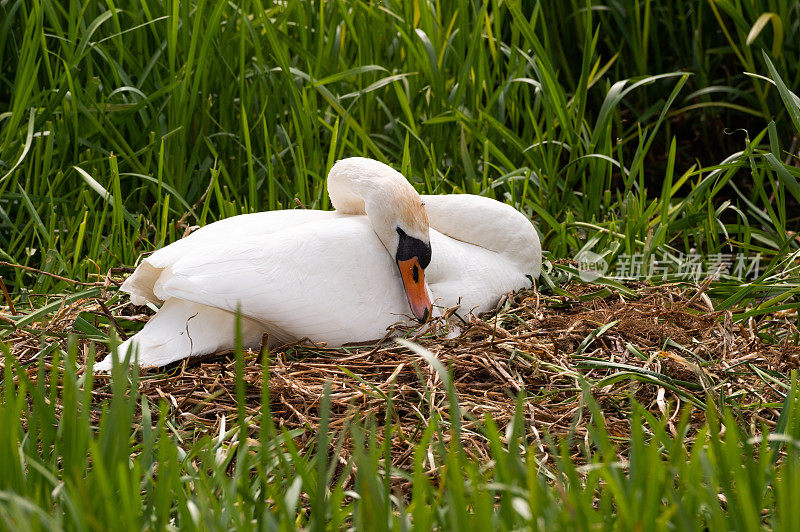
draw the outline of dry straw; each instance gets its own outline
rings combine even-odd
[[[565,295],[545,296],[531,290],[509,295],[493,314],[461,323],[461,335],[448,340],[443,334],[406,332],[406,336],[433,353],[451,372],[462,416],[461,436],[466,453],[485,461],[489,456],[488,444],[479,427],[488,415],[502,430],[511,422],[518,399],[522,394],[526,437],[544,451],[546,438],[573,435],[584,441],[590,419],[580,394],[580,380],[586,380],[603,410],[609,434],[623,444],[628,435],[631,396],[655,414],[672,418],[668,428],[674,432],[680,410],[690,408],[691,428],[705,422],[704,409],[728,402],[741,422],[757,431],[762,425],[775,426],[784,392],[781,377],[797,366],[800,346],[765,344],[748,324],[732,325],[729,314],[713,311],[698,287],[631,285],[635,298],[577,283],[566,288]],[[296,441],[301,449],[311,444],[320,422],[320,406],[326,383],[330,383],[330,432],[344,436],[349,423],[372,418],[378,427],[393,424],[391,447],[396,468],[410,468],[415,444],[434,417],[447,427],[450,415],[447,393],[438,373],[420,356],[391,340],[379,344],[332,349],[300,343],[285,345],[269,353],[269,386],[272,416],[279,427],[308,429]],[[166,369],[143,369],[138,390],[153,402],[166,401],[186,445],[205,434],[224,432],[237,418],[235,356],[223,353],[201,359],[190,359]],[[121,320],[146,321],[148,310],[128,304],[112,306],[109,294],[64,305],[41,327],[64,344],[76,317],[89,313]],[[256,417],[261,408],[262,356],[252,350],[244,354],[244,380],[246,384],[246,415]],[[40,339],[21,327],[8,338],[18,361],[29,366],[28,375],[35,380],[37,369],[33,357],[40,352]],[[98,377],[93,394],[98,404],[109,399],[111,387],[104,377]],[[349,446],[333,437],[331,445],[344,444],[339,460],[348,460]],[[773,320],[791,327],[790,316],[775,316]],[[81,353],[89,353],[89,340],[81,340]]]

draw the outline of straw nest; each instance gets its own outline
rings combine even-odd
[[[584,380],[601,407],[610,436],[623,439],[628,433],[632,398],[659,417],[668,417],[668,429],[674,432],[681,411],[689,409],[690,428],[704,421],[706,404],[718,409],[723,400],[732,405],[739,422],[757,432],[765,425],[775,426],[783,396],[782,381],[798,363],[799,348],[786,342],[778,345],[764,343],[757,332],[762,324],[791,328],[796,316],[767,316],[734,325],[730,313],[715,312],[699,287],[630,285],[634,298],[591,285],[569,284],[563,295],[544,295],[531,289],[506,296],[494,313],[461,324],[461,335],[448,339],[442,334],[406,332],[406,336],[435,355],[451,372],[462,416],[462,436],[465,451],[479,459],[489,455],[480,427],[488,415],[502,430],[512,420],[517,404],[521,404],[527,440],[545,452],[547,439],[570,434],[582,442],[591,421],[580,388]],[[310,443],[319,427],[320,406],[327,382],[330,387],[330,430],[348,440],[346,426],[372,419],[379,428],[390,422],[393,431],[377,430],[379,440],[390,433],[394,465],[402,469],[410,466],[415,443],[434,416],[441,421],[445,440],[450,416],[447,393],[438,373],[423,358],[390,339],[379,344],[333,349],[298,343],[272,350],[267,357],[271,415],[278,426],[307,429],[296,439],[301,448]],[[192,439],[234,425],[237,414],[235,357],[229,352],[198,360],[190,359],[167,368],[141,370],[138,391],[154,402],[165,401],[188,446]],[[112,325],[147,320],[150,310],[124,303],[109,290],[104,295],[66,305],[39,326],[63,345],[78,315],[88,322],[95,316],[108,318]],[[256,421],[260,411],[265,357],[248,350],[243,361],[247,416]],[[5,339],[11,339],[12,353],[32,378],[36,378],[37,366],[31,358],[41,350],[42,336],[20,328]],[[97,405],[111,398],[108,378],[96,377],[94,393]],[[79,363],[90,351],[88,339],[79,341]],[[97,346],[97,358],[103,357],[103,345]],[[348,458],[346,444],[339,460]]]

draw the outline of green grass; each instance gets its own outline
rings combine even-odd
[[[0,40],[1,94],[8,106],[0,115],[0,246],[2,259],[79,279],[136,261],[138,256],[180,236],[185,227],[244,212],[293,206],[295,197],[310,207],[329,208],[323,177],[337,157],[362,154],[397,165],[425,192],[467,191],[501,198],[534,215],[548,249],[556,256],[571,256],[586,244],[585,232],[600,226],[625,237],[601,237],[594,246],[654,249],[699,247],[705,253],[716,253],[731,242],[757,246],[778,255],[798,248],[785,233],[796,221],[798,178],[795,167],[782,165],[796,128],[780,91],[754,73],[796,86],[798,73],[786,59],[797,47],[795,5],[787,2],[776,11],[784,39],[772,58],[753,49],[769,37],[765,28],[747,48],[735,38],[751,10],[724,2],[681,3],[692,16],[683,29],[701,35],[697,50],[663,50],[665,23],[674,36],[672,9],[637,1],[584,10],[577,2],[536,3],[533,9],[510,3],[465,4],[445,2],[436,8],[420,3],[348,4],[291,1],[283,7],[258,2],[71,4],[15,1],[0,7],[6,15]],[[686,146],[694,138],[729,138],[730,151],[708,157],[713,141]],[[14,288],[29,287],[20,271],[3,275]],[[35,291],[43,292],[65,287],[42,279]],[[739,107],[713,107],[714,96]],[[733,72],[731,81],[712,78],[724,71]],[[775,127],[765,133],[770,117],[776,117]],[[722,130],[749,130],[728,136]],[[689,44],[676,35],[669,42]]]
[[[108,269],[134,265],[140,256],[181,237],[187,227],[242,213],[304,205],[329,209],[324,177],[335,159],[358,154],[382,160],[402,170],[422,193],[466,192],[495,197],[532,216],[552,262],[593,250],[613,268],[628,254],[656,257],[671,265],[667,281],[684,281],[676,273],[681,252],[762,254],[762,270],[755,280],[723,276],[704,285],[704,292],[732,329],[746,328],[772,344],[800,343],[800,239],[799,101],[800,6],[789,0],[464,2],[178,1],[69,2],[9,0],[0,6],[0,277],[10,293],[0,316],[0,346],[5,352],[0,416],[0,513],[7,528],[103,529],[121,521],[125,528],[251,528],[251,519],[263,519],[264,528],[427,528],[633,528],[654,523],[661,528],[747,529],[762,526],[795,529],[800,518],[792,501],[798,482],[797,390],[787,391],[778,429],[737,427],[733,416],[714,410],[693,443],[665,432],[666,422],[634,407],[628,453],[621,463],[589,393],[584,397],[595,426],[589,440],[532,444],[518,422],[504,436],[486,419],[481,434],[492,444],[491,460],[480,462],[443,443],[453,424],[433,423],[422,433],[413,471],[390,471],[369,419],[352,418],[352,427],[329,436],[355,444],[351,471],[335,467],[335,455],[300,453],[292,442],[297,433],[275,429],[267,412],[250,423],[248,441],[236,426],[187,448],[163,405],[147,403],[124,378],[115,379],[113,399],[93,402],[91,377],[75,377],[76,346],[67,347],[65,331],[48,323],[66,305],[101,294]],[[40,378],[30,380],[17,368],[8,340],[22,330],[41,346]],[[92,324],[80,317],[67,330],[82,339],[104,340],[113,326],[103,316]],[[541,285],[554,293],[578,272],[570,265],[550,263]],[[413,483],[411,499],[397,496],[391,489],[391,476]],[[787,325],[775,327],[775,312],[785,312]],[[614,278],[598,281],[622,292]],[[442,468],[428,475],[431,460]]]
[[[655,525],[660,529],[754,530],[763,526],[792,531],[800,517],[794,496],[800,479],[800,397],[795,379],[786,394],[779,428],[754,437],[738,427],[731,413],[708,404],[708,419],[688,445],[689,409],[677,418],[674,437],[666,425],[671,412],[660,420],[633,402],[626,456],[605,429],[604,414],[585,386],[579,415],[591,416],[588,438],[535,441],[525,432],[524,397],[520,396],[515,418],[503,434],[488,415],[480,424],[480,436],[490,444],[491,454],[486,464],[467,456],[470,449],[457,445],[460,419],[457,396],[448,373],[431,352],[407,343],[438,373],[450,397],[451,408],[424,428],[410,470],[398,470],[388,458],[386,445],[395,435],[390,424],[382,440],[376,439],[375,420],[351,410],[345,428],[328,432],[329,399],[322,397],[321,424],[313,443],[325,452],[298,453],[294,439],[305,430],[278,430],[269,411],[269,388],[262,389],[262,411],[244,422],[205,436],[188,449],[167,404],[155,405],[136,393],[138,377],[119,366],[114,369],[113,392],[95,427],[89,406],[94,400],[91,374],[76,380],[74,343],[62,368],[57,362],[29,373],[20,369],[7,351],[0,419],[4,432],[0,447],[0,510],[5,528],[31,530],[169,529],[192,530],[310,529],[405,530],[499,528],[549,530],[578,529],[635,529]],[[352,457],[342,465],[338,459],[344,440],[352,446]],[[246,385],[238,374],[237,394],[242,416]],[[393,482],[413,482],[408,497],[393,487]]]

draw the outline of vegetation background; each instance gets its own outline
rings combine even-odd
[[[676,280],[683,254],[760,253],[762,269],[754,280],[722,275],[704,288],[717,310],[730,310],[733,322],[754,325],[760,339],[775,344],[798,344],[800,189],[797,142],[800,130],[799,3],[790,0],[434,1],[100,1],[3,0],[0,6],[0,273],[8,292],[0,326],[0,341],[83,296],[69,280],[98,281],[112,268],[134,265],[140,256],[182,236],[187,228],[241,213],[303,205],[329,209],[324,178],[335,159],[355,155],[371,156],[400,168],[422,193],[478,193],[508,202],[534,219],[551,260],[543,282],[554,291],[574,270],[557,263],[592,250],[612,267],[627,254],[657,259],[673,266],[667,280]],[[786,400],[777,430],[741,432],[723,407],[694,447],[668,436],[657,418],[628,442],[642,457],[621,469],[598,416],[590,469],[581,472],[567,459],[550,469],[516,448],[518,435],[486,432],[496,451],[491,466],[470,461],[456,448],[441,448],[445,481],[434,485],[419,471],[405,472],[416,486],[408,501],[394,495],[381,464],[382,448],[366,446],[358,456],[359,483],[354,491],[337,490],[327,454],[293,452],[291,435],[264,423],[261,438],[219,458],[224,440],[201,439],[188,455],[174,441],[169,417],[148,406],[121,377],[99,428],[86,413],[92,384],[48,357],[47,371],[64,386],[51,388],[26,379],[6,344],[0,430],[0,510],[7,527],[94,529],[122,520],[129,528],[249,528],[256,516],[271,527],[335,527],[484,526],[558,528],[563,525],[633,528],[647,514],[665,527],[747,528],[770,525],[792,528],[800,517],[790,498],[800,480],[794,410],[797,397],[787,375],[772,376]],[[43,335],[41,348],[58,362],[78,355]],[[69,332],[98,340],[108,323]],[[676,481],[653,487],[654,470]],[[100,494],[102,509],[87,506],[87,494]],[[789,326],[773,327],[776,311],[789,318]]]

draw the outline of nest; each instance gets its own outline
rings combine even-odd
[[[508,295],[493,314],[463,323],[461,334],[452,339],[430,332],[410,338],[433,354],[450,370],[460,406],[463,447],[470,456],[488,460],[488,448],[480,428],[487,416],[502,430],[510,423],[520,403],[525,422],[524,437],[544,451],[547,439],[571,434],[576,442],[585,439],[590,418],[580,388],[585,381],[602,409],[608,433],[623,442],[628,433],[632,399],[657,416],[669,418],[667,426],[674,433],[680,411],[689,409],[690,429],[704,422],[706,399],[725,397],[739,405],[734,414],[755,433],[776,423],[784,393],[768,376],[783,378],[799,364],[800,348],[787,341],[779,345],[765,343],[758,334],[758,323],[733,324],[731,313],[715,312],[698,287],[633,285],[633,298],[592,285],[568,285],[563,295],[545,296],[531,289]],[[257,416],[262,408],[262,380],[268,377],[271,412],[276,426],[305,429],[296,439],[300,448],[311,444],[320,424],[320,407],[326,386],[330,386],[330,431],[345,438],[349,423],[369,421],[379,428],[391,423],[392,431],[376,430],[378,440],[390,433],[393,464],[402,469],[410,468],[415,445],[433,417],[446,428],[451,416],[447,392],[439,374],[422,357],[391,340],[379,344],[332,349],[295,343],[271,350],[267,358],[254,351],[244,352],[243,363],[247,416]],[[235,356],[230,353],[188,360],[165,369],[140,370],[139,392],[154,402],[165,401],[188,445],[196,438],[234,425],[237,417]],[[112,325],[124,320],[142,321],[148,319],[142,308],[125,304],[106,306],[102,296],[64,306],[42,327],[63,341],[78,313],[110,317]],[[13,354],[25,365],[38,350],[40,341],[21,329],[10,336]],[[96,377],[94,395],[98,407],[111,396],[107,378]],[[792,316],[762,317],[791,327]],[[81,341],[80,357],[88,353],[88,341]],[[348,459],[348,445],[343,445],[339,460]],[[26,369],[32,379],[36,378],[36,363]],[[98,346],[98,360],[104,347]]]

